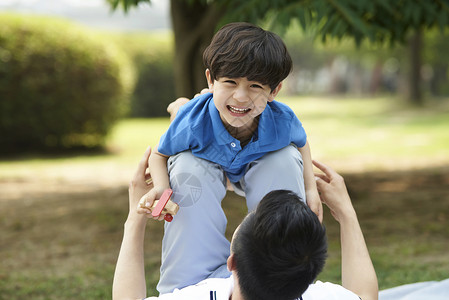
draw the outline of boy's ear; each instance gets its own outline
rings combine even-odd
[[[213,89],[214,81],[211,76],[210,70],[208,69],[206,69],[205,73],[208,85],[209,90],[211,91],[209,92],[213,92]]]
[[[268,101],[270,102],[273,101],[277,94],[278,94],[282,87],[282,82],[280,82],[276,88],[270,93]]]

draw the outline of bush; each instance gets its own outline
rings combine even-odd
[[[102,146],[106,136],[111,127],[125,111],[134,80],[131,66],[127,59],[115,46],[84,28],[58,19],[7,14],[0,14],[0,152],[21,152],[33,149],[84,147],[93,147]]]
[[[123,48],[133,61],[137,72],[137,81],[131,97],[130,117],[153,117],[168,116],[166,109],[169,103],[175,99],[175,90],[173,60],[173,43],[172,34],[163,32],[162,33],[140,34],[140,33],[121,35],[115,37],[117,43],[123,47]]]

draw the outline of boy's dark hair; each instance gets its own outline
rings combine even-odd
[[[246,300],[258,300],[271,299],[292,300],[300,297],[323,269],[327,254],[327,242],[325,229],[316,216],[304,202],[293,192],[284,190],[277,190],[269,193],[264,197],[254,212],[249,214],[244,220],[235,235],[232,245],[232,251],[234,255],[236,271],[242,294]]]
[[[286,78],[292,69],[292,61],[285,45],[279,36],[252,24],[239,22],[240,23],[231,23],[224,26],[215,34],[210,44],[203,53],[203,60],[205,67],[210,70],[212,79],[217,79],[223,77],[236,78],[245,77],[250,81],[256,81],[269,86],[273,91],[280,82]]]

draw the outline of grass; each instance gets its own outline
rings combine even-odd
[[[440,280],[449,277],[449,257],[447,250],[449,231],[449,150],[449,103],[435,103],[420,109],[400,106],[391,99],[340,99],[286,98],[286,102],[295,109],[307,130],[314,157],[333,166],[345,175],[378,275],[381,289],[415,281]],[[0,299],[110,299],[112,279],[127,210],[127,182],[147,145],[154,145],[168,124],[168,119],[137,120],[120,121],[109,137],[108,152],[54,157],[39,154],[3,159],[0,163],[0,224],[2,231],[0,238]],[[154,296],[160,261],[160,241],[162,237],[162,223],[149,223],[147,236],[154,239],[153,243],[147,241],[145,255],[148,291]],[[338,227],[328,213],[325,220],[329,236],[329,257],[325,272],[320,275],[320,280],[340,282],[340,268]],[[228,238],[245,213],[243,199],[230,193],[223,202],[228,216]]]
[[[430,167],[449,163],[449,101],[433,102],[422,108],[404,106],[396,99],[391,98],[361,99],[341,99],[285,97],[281,99],[296,111],[306,129],[314,158],[328,162],[338,170],[352,172],[363,172],[367,170],[391,170]],[[96,166],[100,174],[119,167],[128,176],[136,161],[148,145],[155,146],[160,136],[169,124],[167,117],[159,119],[131,119],[120,122],[111,133],[108,140],[108,153],[55,157],[36,155],[0,161],[0,178],[25,177],[33,173],[56,173],[60,177],[64,177],[57,171],[67,166],[80,173],[81,179],[88,175],[82,173],[90,166]]]
[[[397,104],[394,99],[386,98],[378,99],[351,99],[347,100],[319,99],[308,99],[308,101],[297,101],[293,99],[287,102],[298,114],[308,132],[313,154],[316,158],[331,162],[336,168],[350,171],[406,169],[413,167],[421,168],[429,165],[437,165],[443,162],[448,162],[449,157],[448,153],[449,137],[447,130],[449,123],[449,108],[448,103],[436,103],[423,108],[404,107]]]

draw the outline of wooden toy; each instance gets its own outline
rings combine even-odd
[[[162,214],[165,214],[164,219],[169,222],[171,222],[173,218],[174,214],[175,216],[179,209],[179,207],[177,204],[170,200],[170,198],[173,193],[174,192],[170,189],[166,189],[163,193],[159,200],[154,201],[152,208],[151,207],[153,217],[158,217]]]

